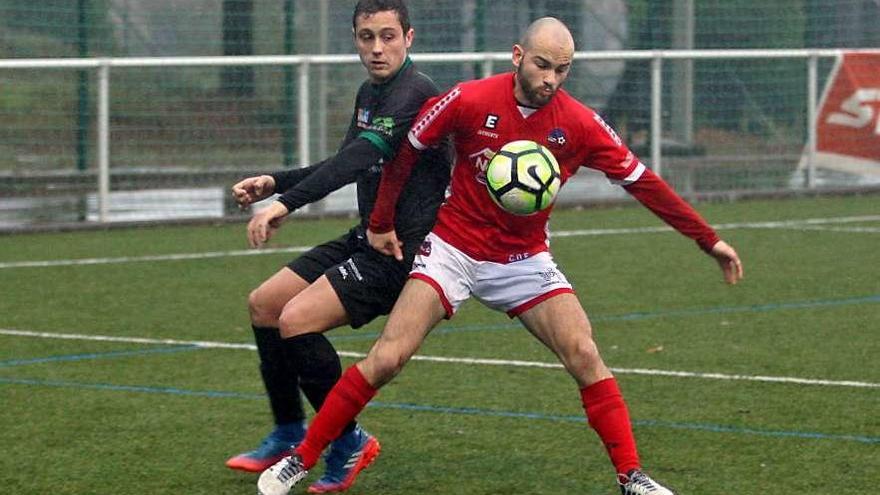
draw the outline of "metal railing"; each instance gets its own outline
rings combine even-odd
[[[298,98],[295,110],[298,122],[298,159],[300,165],[310,164],[309,141],[310,130],[309,107],[309,86],[312,66],[361,63],[356,55],[291,55],[286,56],[163,57],[133,58],[41,59],[0,59],[0,70],[29,69],[91,69],[97,71],[97,160],[98,220],[105,223],[108,218],[110,183],[110,113],[111,69],[184,66],[188,67],[221,66],[278,66],[293,65],[298,67]],[[651,165],[655,173],[662,174],[662,113],[663,63],[670,60],[771,59],[804,59],[807,63],[807,103],[804,109],[808,126],[806,149],[807,158],[806,181],[808,189],[815,186],[816,121],[818,109],[818,61],[822,58],[840,58],[845,53],[867,53],[880,54],[880,50],[802,49],[749,50],[672,50],[576,52],[573,58],[578,61],[617,61],[642,60],[651,62],[650,155]],[[420,63],[481,63],[483,76],[491,75],[497,62],[510,62],[510,52],[487,52],[482,53],[435,53],[413,54],[412,59]]]

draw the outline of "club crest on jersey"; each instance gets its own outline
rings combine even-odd
[[[478,182],[482,184],[486,184],[486,171],[489,161],[493,158],[496,153],[489,148],[483,148],[483,149],[468,156],[474,164],[476,173],[475,172],[475,177]]]
[[[567,138],[563,129],[559,128],[553,128],[550,132],[546,140],[557,147],[561,147],[565,145],[567,141]]]
[[[543,279],[543,283],[541,285],[542,288],[547,287],[558,284],[562,282],[562,280],[558,271],[552,268],[536,273]]]
[[[432,249],[432,245],[431,241],[427,240],[424,240],[419,249],[419,255],[427,257],[431,255]]]

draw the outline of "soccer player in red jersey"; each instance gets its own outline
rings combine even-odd
[[[582,166],[598,169],[681,233],[696,241],[700,248],[718,261],[726,282],[734,284],[742,278],[742,264],[734,249],[718,237],[711,227],[663,181],[637,159],[599,115],[560,89],[570,70],[574,49],[573,39],[565,25],[552,17],[535,20],[512,51],[515,72],[464,83],[425,104],[391,166],[385,167],[368,234],[374,248],[400,259],[401,245],[393,228],[396,199],[420,154],[452,135],[457,157],[447,198],[439,210],[437,222],[415,258],[409,279],[381,335],[366,358],[347,370],[328,396],[297,451],[263,473],[257,487],[265,495],[285,494],[315,463],[322,449],[361,411],[382,386],[390,381],[413,355],[430,330],[444,318],[450,318],[461,304],[472,295],[488,306],[518,318],[531,333],[554,352],[577,383],[586,417],[606,448],[623,495],[671,495],[671,491],[642,472],[626,404],[616,382],[593,341],[591,325],[570,284],[556,266],[549,251],[547,226],[550,209],[526,217],[507,213],[492,201],[484,185],[487,160],[508,141],[529,139],[547,146],[558,160],[565,181]]]

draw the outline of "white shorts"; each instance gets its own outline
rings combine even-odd
[[[437,291],[446,310],[448,319],[472,295],[489,308],[505,312],[512,318],[524,312],[542,301],[561,293],[573,293],[572,287],[555,263],[550,253],[545,251],[528,258],[506,264],[474,260],[433,233],[428,234],[415,257],[410,277],[427,282]]]

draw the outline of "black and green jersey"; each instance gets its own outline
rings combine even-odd
[[[429,98],[438,94],[439,90],[431,79],[417,70],[408,57],[394,78],[379,85],[365,81],[359,89],[349,129],[337,154],[312,166],[275,173],[276,191],[283,193],[278,199],[291,211],[318,200],[349,183],[356,182],[359,213],[362,227],[366,228],[376,198],[383,164],[391,161],[423,104]],[[404,241],[420,241],[430,230],[449,181],[452,148],[445,144],[423,153],[398,201],[395,227],[399,238]]]

